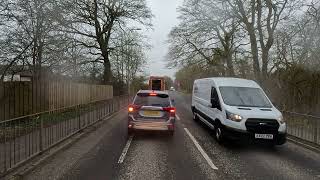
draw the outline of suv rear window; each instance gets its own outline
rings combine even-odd
[[[144,106],[153,106],[166,107],[170,106],[170,102],[169,97],[167,94],[157,94],[156,96],[152,96],[148,93],[138,93],[135,98],[134,103],[134,104]]]

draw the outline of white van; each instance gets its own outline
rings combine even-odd
[[[203,79],[198,79],[194,81],[192,97],[192,105],[193,119],[202,121],[213,130],[214,130],[217,141],[220,143],[226,139],[240,139],[252,141],[260,140],[269,142],[275,145],[280,145],[286,143],[286,124],[280,111],[275,108],[262,89],[255,81],[236,78],[205,78]]]

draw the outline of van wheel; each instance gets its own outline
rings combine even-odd
[[[215,130],[215,137],[217,141],[219,144],[223,143],[224,139],[225,139],[224,136],[224,132],[222,126],[219,124],[217,124]]]
[[[198,121],[199,119],[199,118],[196,112],[195,111],[194,109],[193,114],[193,119],[194,121]]]

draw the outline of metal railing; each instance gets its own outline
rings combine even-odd
[[[320,117],[304,114],[286,111],[282,111],[282,112],[287,124],[287,133],[298,138],[320,145]]]
[[[57,109],[25,116],[7,120],[0,122],[0,177],[4,175],[11,170],[38,155],[51,148],[62,141],[68,138],[89,126],[117,111],[122,107],[127,106],[129,98],[125,95],[120,97],[115,97],[112,99],[101,101],[92,102],[87,104],[78,105],[65,108]]]

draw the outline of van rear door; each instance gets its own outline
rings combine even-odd
[[[161,79],[151,79],[151,90],[156,90],[160,91],[161,90],[161,86],[162,84]]]

